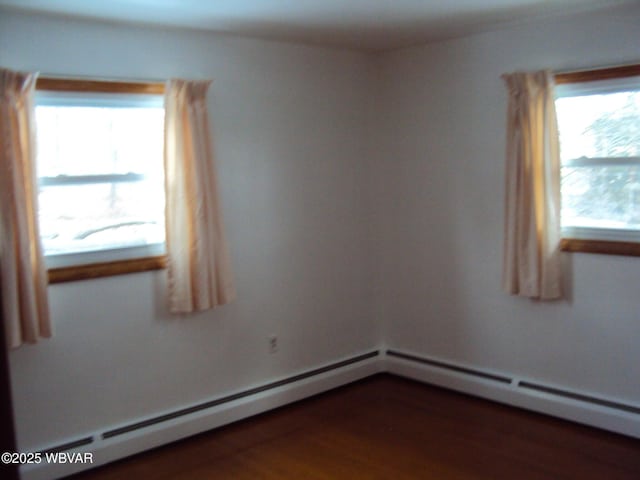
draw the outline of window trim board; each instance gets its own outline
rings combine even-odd
[[[631,256],[640,256],[640,242],[613,240],[587,239],[567,237],[562,237],[560,245],[560,251]],[[621,79],[640,76],[640,63],[603,68],[554,73],[554,81],[556,85],[565,85]],[[580,166],[587,166],[579,164],[596,163],[601,159],[577,159],[573,161]],[[630,157],[633,163],[637,162],[637,157]],[[616,163],[621,161],[615,158]]]
[[[92,279],[124,274],[166,269],[167,263],[167,254],[156,256],[147,256],[135,258],[58,267],[47,268],[49,284]],[[126,81],[70,78],[41,76],[36,80],[36,91],[53,92],[124,94],[161,95],[165,94],[165,82]]]
[[[615,255],[628,256],[640,256],[640,243],[631,242],[596,240],[569,238],[562,238],[560,246],[561,251],[577,253],[589,253]]]
[[[167,255],[161,256],[146,257],[124,260],[120,260],[62,267],[52,268],[48,268],[48,282],[51,284],[92,279],[124,274],[166,269],[167,265]]]
[[[110,93],[115,94],[119,93],[136,94],[163,95],[165,91],[165,84],[162,82],[147,82],[85,79],[42,76],[37,78],[36,85],[36,90],[43,91],[66,92],[97,93]]]
[[[576,83],[610,80],[629,77],[640,76],[640,64],[633,64],[599,69],[583,70],[568,72],[559,72],[554,75],[554,82],[558,85]]]

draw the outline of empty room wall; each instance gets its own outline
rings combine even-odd
[[[238,287],[238,301],[212,312],[179,319],[165,313],[163,271],[51,286],[49,290],[56,336],[34,347],[23,347],[10,355],[20,448],[39,448],[276,379],[386,345],[390,348],[517,376],[631,403],[640,403],[640,392],[636,377],[640,336],[637,290],[640,259],[582,254],[567,255],[571,282],[569,300],[545,304],[508,296],[500,291],[506,94],[499,75],[517,69],[575,69],[638,61],[638,6],[543,21],[374,56],[357,53],[187,31],[116,25],[0,12],[0,66],[54,74],[117,78],[213,78],[210,101],[224,215]],[[267,336],[279,335],[280,352],[269,355]]]
[[[380,145],[371,186],[378,214],[374,239],[376,310],[389,348],[508,375],[638,405],[640,401],[638,374],[640,334],[640,258],[567,253],[569,299],[546,304],[509,296],[501,291],[506,93],[500,75],[509,71],[542,69],[570,70],[639,62],[640,7],[636,4],[601,12],[544,20],[496,31],[394,52],[383,57],[384,117],[380,119]]]
[[[213,311],[188,317],[169,317],[164,304],[165,272],[142,273],[50,286],[49,291],[55,338],[10,353],[19,444],[23,451],[55,445],[96,431],[197,403],[371,350],[379,341],[372,328],[364,269],[366,242],[363,171],[368,77],[371,63],[367,55],[196,32],[69,20],[1,11],[0,16],[0,66],[60,75],[134,79],[213,78],[209,98],[223,209],[238,289],[238,301]],[[279,352],[269,355],[267,336],[278,334]]]

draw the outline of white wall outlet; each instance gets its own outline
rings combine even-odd
[[[278,350],[278,339],[277,335],[273,334],[272,334],[268,336],[269,348],[269,353],[273,354],[277,352]]]

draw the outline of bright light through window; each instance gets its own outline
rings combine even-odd
[[[139,104],[130,99],[109,107],[109,97],[98,102],[86,101],[65,102],[53,97],[47,101],[38,101],[36,109],[39,192],[39,220],[45,256],[164,244],[163,134],[164,111],[161,102]],[[111,95],[121,100],[122,95]]]
[[[640,231],[640,91],[627,90],[608,93],[561,97],[556,100],[556,105],[560,135],[562,164],[562,229],[589,229],[592,235],[598,235],[597,231],[612,230]],[[601,239],[609,239],[606,233]]]

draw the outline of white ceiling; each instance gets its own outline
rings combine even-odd
[[[202,29],[273,39],[370,50],[383,50],[401,47],[493,29],[535,18],[601,8],[615,4],[636,2],[640,0],[0,0],[0,5],[22,10],[90,18]]]

